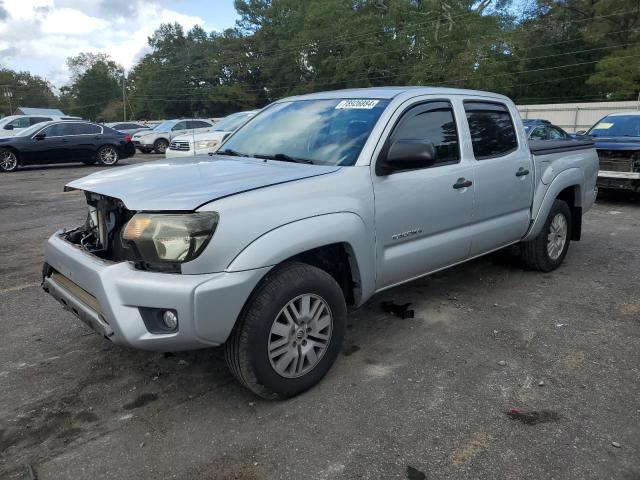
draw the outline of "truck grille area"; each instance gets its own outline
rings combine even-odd
[[[123,243],[121,237],[122,229],[135,213],[128,210],[120,200],[90,192],[85,192],[89,209],[85,223],[79,227],[65,232],[61,235],[67,241],[80,247],[88,252],[105,260],[118,261],[133,260],[133,253]]]
[[[190,149],[190,145],[188,141],[172,141],[170,145],[170,150],[185,151],[189,151]]]
[[[640,153],[635,151],[613,150],[598,150],[599,164],[599,169],[602,171],[629,172],[640,172]]]

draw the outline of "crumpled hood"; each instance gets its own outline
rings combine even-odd
[[[181,158],[169,159],[104,170],[71,182],[65,186],[65,190],[84,190],[120,199],[129,210],[144,211],[190,211],[214,200],[247,191],[325,174],[337,171],[341,167],[302,164],[222,156],[197,156],[189,159]]]

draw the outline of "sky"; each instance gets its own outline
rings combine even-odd
[[[57,88],[69,82],[69,73],[65,64],[66,58],[82,52],[107,53],[127,70],[148,51],[147,39],[161,23],[178,22],[187,30],[195,25],[200,25],[207,31],[220,31],[234,26],[237,15],[231,0],[0,0],[0,67],[29,72],[44,77]]]

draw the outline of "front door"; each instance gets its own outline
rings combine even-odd
[[[474,173],[476,209],[474,213],[474,228],[471,255],[476,256],[499,248],[520,240],[528,229],[531,216],[530,210],[533,196],[533,172],[532,157],[522,129],[514,126],[513,118],[518,112],[511,112],[507,105],[499,102],[467,99],[463,103],[467,119],[475,160]]]
[[[43,129],[32,136],[29,144],[24,147],[23,160],[27,163],[38,163],[42,164],[62,162],[66,158],[68,150],[64,136],[66,133],[64,124],[60,123],[48,126]]]
[[[187,121],[180,121],[171,129],[170,136],[170,140],[178,136],[186,134],[189,130],[187,128]]]
[[[473,210],[474,196],[472,162],[461,153],[457,124],[452,105],[448,101],[434,100],[421,102],[408,108],[397,121],[380,155],[384,155],[391,143],[398,140],[428,140],[434,144],[436,156],[434,162],[426,168],[395,172],[385,175],[377,175],[372,168],[375,203],[377,265],[377,289],[385,288],[465,260],[469,255],[471,240],[468,230]]]

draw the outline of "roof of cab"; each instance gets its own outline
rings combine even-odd
[[[348,98],[391,99],[403,94],[410,93],[414,96],[423,95],[470,95],[506,99],[508,98],[500,94],[483,91],[438,87],[416,86],[390,86],[386,87],[377,87],[346,89],[340,90],[318,92],[284,98],[278,101],[303,100]]]

